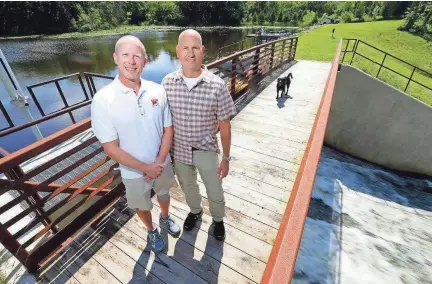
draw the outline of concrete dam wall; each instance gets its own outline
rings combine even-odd
[[[337,80],[325,138],[325,143],[346,153],[392,169],[416,173],[425,174],[432,176],[432,108],[424,103],[351,66],[342,65]]]

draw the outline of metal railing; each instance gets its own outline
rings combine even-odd
[[[427,90],[432,91],[432,73],[429,72],[393,55],[378,48],[361,40],[352,38],[344,38],[343,41],[346,42],[344,49],[342,51],[343,55],[341,60],[341,64],[345,62],[345,58],[348,53],[350,53],[351,57],[348,64],[352,66],[356,55],[371,62],[380,67],[379,68],[376,74],[371,74],[378,78],[380,74],[383,69],[390,71],[395,74],[408,80],[402,91],[406,92],[411,82],[415,83]],[[404,75],[390,66],[386,66],[386,62],[388,62],[389,58],[391,58],[404,65],[412,69],[409,76]],[[380,53],[382,57],[381,63],[371,58],[371,55],[367,55],[360,52],[359,49],[362,45]],[[431,80],[431,87],[425,85],[417,80],[413,78],[416,72],[418,72],[422,76]],[[349,48],[351,42],[353,42],[352,48]]]
[[[45,113],[34,92],[34,89],[38,87],[45,86],[49,84],[55,84],[59,95],[64,105],[64,108],[59,110],[67,109],[74,106],[84,102],[91,100],[90,99],[85,88],[81,77],[79,73],[73,74],[57,78],[39,83],[33,85],[27,86],[27,88],[34,102],[42,117],[46,116],[46,115],[54,113],[54,112],[49,113]],[[79,80],[85,99],[73,105],[69,105],[62,89],[59,83],[60,81],[72,78],[75,77]],[[73,123],[77,122],[71,111],[67,111]]]
[[[109,79],[111,80],[115,78],[114,77],[105,75],[88,72],[84,72],[84,75],[90,91],[90,93],[92,97],[96,94],[97,90],[96,86],[94,82],[94,77],[98,78]]]
[[[10,191],[19,192],[18,196],[7,202],[0,207],[0,215],[22,203],[27,203],[18,214],[0,224],[0,242],[31,272],[35,272],[46,263],[59,251],[72,240],[73,236],[81,232],[95,221],[124,195],[124,187],[120,180],[120,172],[114,169],[119,165],[103,154],[103,149],[95,137],[86,140],[56,157],[51,159],[45,159],[43,163],[27,172],[15,173],[20,164],[58,146],[69,139],[91,127],[90,117],[14,153],[7,155],[0,160],[0,172],[6,175],[7,179],[0,179],[0,195]],[[55,203],[48,206],[49,202],[63,193],[69,193],[66,197]],[[61,178],[66,181],[61,184],[54,183]],[[18,231],[10,229],[18,224]],[[15,175],[11,176],[10,172],[14,171]]]
[[[9,115],[9,114],[5,108],[2,102],[0,100],[0,110],[6,120],[8,124],[8,126],[1,129],[0,130],[1,131],[8,129],[9,129],[15,126],[12,120]]]
[[[261,282],[263,284],[271,283],[280,284],[291,283],[300,246],[313,189],[322,149],[334,91],[337,77],[342,44],[342,40],[338,46],[329,74],[321,101],[303,157],[296,178],[293,188],[290,195],[286,209],[284,214],[268,261]]]
[[[256,39],[254,38],[247,38],[241,41],[235,42],[231,44],[221,47],[218,50],[218,58],[220,58],[222,57],[222,53],[224,50],[232,48],[232,47],[240,45],[240,50],[238,51],[242,51],[246,45],[247,46],[249,43],[250,42],[252,44],[256,42]]]
[[[207,68],[226,81],[233,100],[236,100],[248,90],[250,85],[255,83],[260,80],[264,76],[284,63],[289,62],[295,59],[298,37],[290,37],[269,42],[235,53],[232,55],[217,60],[207,65]]]

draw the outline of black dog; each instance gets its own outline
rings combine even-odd
[[[284,96],[284,92],[286,97],[287,95],[288,97],[288,90],[290,86],[291,82],[291,79],[293,79],[292,73],[289,73],[286,77],[278,78],[277,81],[277,94],[276,99],[280,98],[279,97],[279,91],[282,91],[281,96],[281,97]],[[286,92],[285,90],[286,87]]]

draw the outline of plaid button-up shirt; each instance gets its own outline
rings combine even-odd
[[[187,164],[192,164],[192,147],[201,150],[220,152],[216,135],[218,128],[218,120],[228,120],[236,114],[234,103],[224,81],[219,77],[204,69],[201,78],[193,89],[190,92],[184,80],[181,69],[177,71],[169,74],[163,79],[162,84],[166,91],[169,105],[171,110],[174,130],[174,136],[172,148],[174,155],[174,159]]]

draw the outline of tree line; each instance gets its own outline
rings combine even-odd
[[[291,2],[257,2],[253,1],[243,2],[221,1],[180,2],[169,1],[151,2],[70,2],[64,1],[22,2],[0,1],[0,36],[14,36],[38,34],[54,34],[68,32],[84,32],[109,29],[124,25],[166,25],[189,26],[213,26],[272,25],[309,26],[317,23],[323,19],[337,18],[342,22],[358,22],[406,18],[401,29],[416,33],[429,33],[431,24],[431,2],[387,1],[364,2],[360,1],[352,2],[297,1]]]

